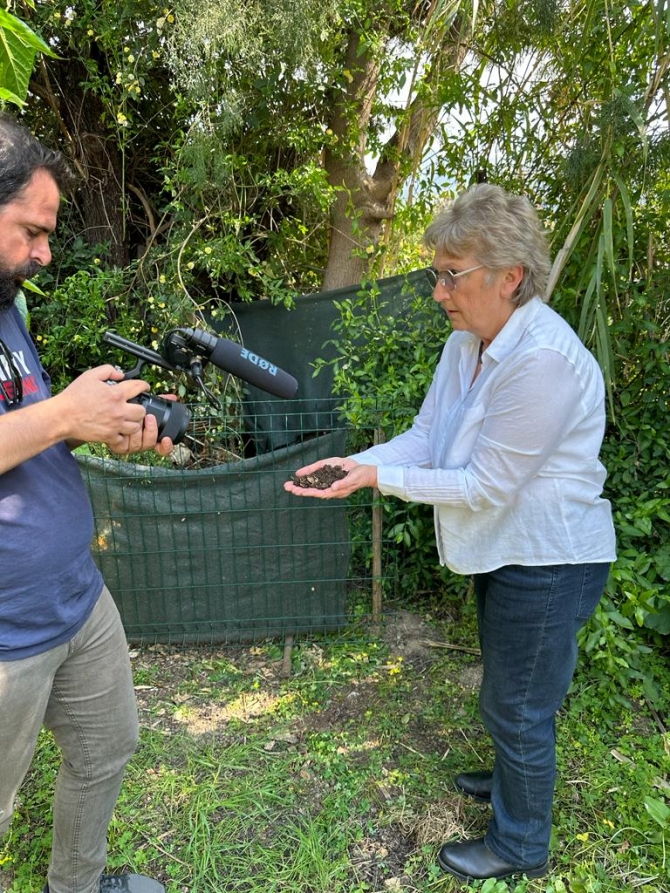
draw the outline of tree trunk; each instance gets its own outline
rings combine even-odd
[[[372,174],[366,168],[366,137],[378,82],[379,64],[366,50],[362,51],[357,33],[350,33],[345,66],[351,77],[347,88],[334,104],[331,127],[336,142],[325,152],[325,166],[331,186],[337,191],[331,211],[329,253],[322,287],[324,291],[359,284],[369,270],[371,257],[380,240],[386,221],[392,220],[397,196],[412,163],[418,162],[438,120],[441,104],[433,99],[437,87],[447,69],[457,70],[466,50],[456,37],[457,25],[453,23],[451,29],[445,34],[420,80],[422,88],[402,116],[403,123],[388,140]]]
[[[322,286],[323,290],[331,290],[360,282],[369,266],[368,249],[377,243],[385,214],[392,181],[381,176],[377,179],[368,173],[365,166],[366,133],[377,88],[380,65],[368,52],[360,52],[360,39],[358,34],[350,32],[345,67],[350,79],[347,88],[339,95],[334,104],[331,126],[335,142],[325,153],[325,166],[330,183],[336,193],[330,216],[330,239],[328,259]]]

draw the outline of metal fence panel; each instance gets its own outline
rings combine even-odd
[[[263,456],[206,469],[177,470],[78,456],[92,500],[96,521],[94,553],[108,585],[119,606],[129,641],[233,642],[280,635],[338,629],[347,623],[347,591],[349,579],[350,547],[346,505],[338,502],[296,498],[285,492],[282,485],[295,469],[325,456],[344,454],[344,430],[336,430]]]

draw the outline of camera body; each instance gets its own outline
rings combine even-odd
[[[176,444],[180,443],[187,434],[191,419],[191,413],[188,407],[181,403],[153,395],[149,393],[143,393],[128,401],[144,406],[147,413],[156,417],[158,425],[158,441],[167,436]]]
[[[181,442],[187,434],[191,418],[191,412],[187,406],[172,400],[156,396],[148,392],[144,392],[127,401],[143,406],[147,414],[153,415],[157,419],[158,429],[158,441],[167,436],[176,444]],[[119,383],[113,380],[107,380],[106,384],[113,386]],[[126,374],[126,379],[130,377]]]
[[[144,392],[129,401],[143,406],[148,414],[155,416],[158,424],[158,440],[168,436],[176,445],[185,438],[190,425],[191,413],[187,406],[179,402],[159,397],[147,392]],[[159,353],[130,341],[113,332],[108,331],[102,336],[104,341],[134,356],[138,361],[135,367],[124,374],[124,380],[130,380],[139,378],[146,363],[175,372],[186,371],[171,364]],[[113,380],[107,384],[117,384]]]

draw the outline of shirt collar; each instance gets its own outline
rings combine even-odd
[[[525,304],[515,309],[504,326],[486,350],[487,355],[498,362],[502,362],[518,345],[525,331],[542,307],[544,303],[540,297],[534,297]]]

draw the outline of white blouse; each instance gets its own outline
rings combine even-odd
[[[448,339],[429,391],[411,429],[388,442],[350,457],[361,463],[378,465],[378,488],[383,494],[434,505],[436,536],[440,562],[460,574],[483,573],[511,563],[526,566],[614,561],[616,554],[610,503],[600,497],[607,472],[598,458],[605,427],[604,383],[599,365],[566,322],[538,297],[513,312],[512,316],[482,356],[482,369],[472,384],[478,361],[479,339],[468,332],[454,332]]]

